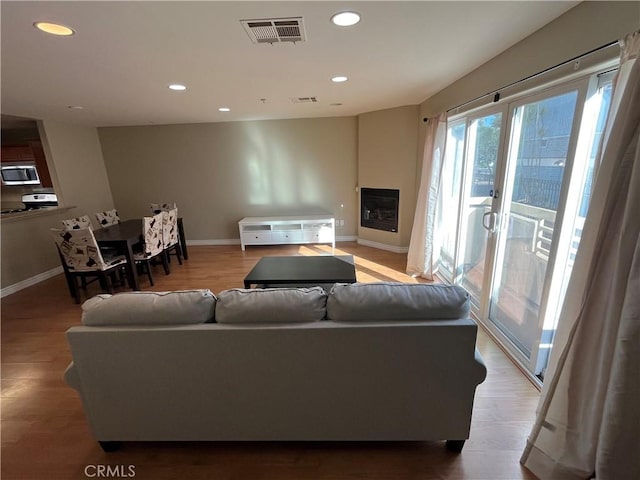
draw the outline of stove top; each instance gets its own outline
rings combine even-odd
[[[41,209],[44,209],[58,206],[57,197],[55,193],[44,191],[39,191],[21,195],[23,207],[20,207],[19,204],[15,203],[16,208],[7,208],[0,210],[0,214],[9,214],[25,212]]]
[[[32,207],[28,208],[24,208],[10,209],[0,210],[0,214],[7,214],[24,212],[37,210],[40,208],[35,207]]]

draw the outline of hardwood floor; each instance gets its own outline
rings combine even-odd
[[[477,389],[470,437],[460,455],[447,452],[443,442],[353,443],[333,442],[232,443],[200,442],[124,443],[119,451],[106,455],[91,436],[78,395],[63,381],[63,373],[71,359],[64,333],[68,327],[79,324],[81,309],[69,295],[64,279],[61,275],[2,299],[1,344],[2,348],[1,475],[2,480],[24,479],[33,480],[98,478],[98,465],[110,465],[117,478],[161,479],[261,480],[350,479],[394,480],[415,479],[536,479],[518,461],[533,422],[539,394],[497,346],[481,330],[477,344],[488,367],[488,378]],[[332,253],[328,246],[249,247],[243,253],[239,246],[189,246],[190,259],[181,266],[173,261],[171,275],[165,276],[160,265],[154,271],[155,287],[150,289],[145,278],[141,278],[144,290],[159,290],[209,288],[215,293],[228,288],[241,287],[244,277],[261,256]],[[346,242],[337,245],[335,254],[355,255],[358,281],[365,282],[386,280],[417,282],[403,273],[407,256]],[[96,286],[90,285],[90,296],[98,292]]]

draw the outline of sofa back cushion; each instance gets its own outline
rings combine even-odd
[[[327,293],[320,287],[313,287],[309,288],[276,288],[254,289],[232,289],[219,292],[215,315],[217,323],[235,324],[242,323],[271,323],[312,322],[324,319],[326,315],[326,307]]]
[[[350,321],[389,320],[395,319],[406,320],[450,319],[467,318],[470,310],[469,295],[463,288],[456,285],[410,284],[403,283],[382,282],[376,283],[337,284],[332,288],[327,301],[327,320]]]
[[[162,292],[129,292],[112,295],[104,294],[98,295],[86,301],[82,306],[82,323],[87,326],[164,325],[198,324],[213,321],[216,301],[215,295],[208,289]]]

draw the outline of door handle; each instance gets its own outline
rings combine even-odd
[[[483,215],[482,222],[482,226],[487,230],[493,233],[496,229],[497,225],[497,214],[494,212],[487,212]]]

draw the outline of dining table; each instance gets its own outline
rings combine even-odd
[[[133,255],[133,246],[143,241],[143,225],[142,218],[123,221],[100,229],[94,230],[94,235],[98,244],[102,248],[107,248],[114,249],[126,257],[127,262],[125,267],[130,288],[135,291],[140,291],[140,284]],[[180,216],[177,222],[178,226],[179,240],[180,241],[184,259],[188,259],[182,218]]]
[[[137,292],[141,289],[133,255],[133,246],[143,241],[142,230],[143,227],[141,219],[131,219],[99,229],[94,230],[94,235],[100,248],[110,248],[125,256],[127,260],[125,267],[130,288]]]

